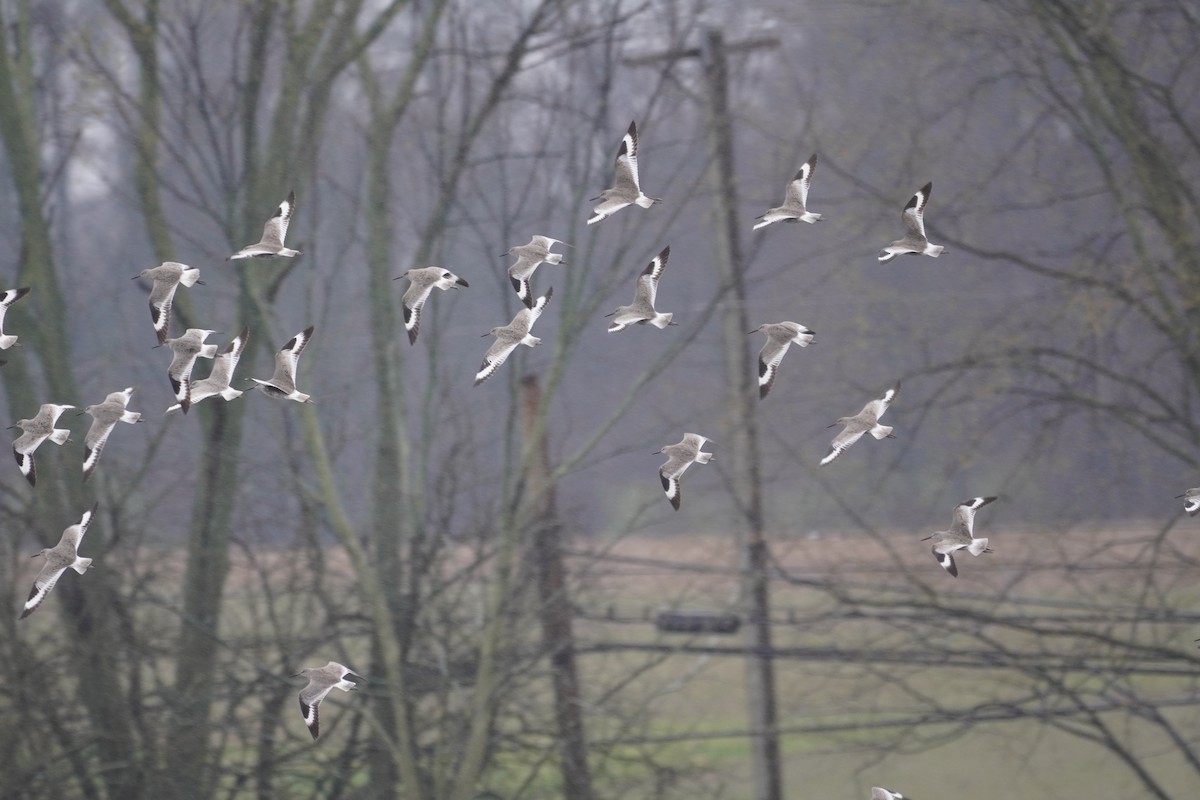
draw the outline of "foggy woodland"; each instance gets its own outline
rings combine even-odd
[[[33,416],[41,402],[88,406],[129,385],[141,423],[117,426],[89,482],[80,474],[87,418],[63,414],[73,441],[39,449],[36,487],[12,464],[0,471],[0,579],[12,613],[0,614],[0,798],[402,798],[406,800],[867,797],[877,784],[920,798],[1191,798],[1200,782],[1199,534],[1176,498],[1200,479],[1200,15],[1190,3],[1147,0],[812,0],[497,0],[0,0],[0,288],[32,287],[3,322],[19,339],[0,371],[4,424]],[[171,334],[205,327],[221,347],[248,326],[233,402],[213,398],[170,417],[169,351],[156,345],[140,271],[166,260],[200,268],[202,284],[177,291]],[[499,254],[537,233],[566,241],[564,266],[540,266],[533,291],[555,293],[534,334],[485,385],[471,386],[489,331],[522,308]],[[64,576],[35,615],[16,621],[39,562],[29,559],[98,503],[82,552],[93,568]],[[637,121],[641,188],[662,203],[585,226],[631,120]],[[957,502],[997,494],[974,522],[995,553],[961,558],[957,580],[941,571],[921,537],[944,527]],[[636,275],[667,245],[672,253],[656,301],[679,325],[606,333],[605,313],[630,300]],[[348,663],[368,683],[323,703],[321,739],[312,741],[296,708],[300,667]],[[902,380],[889,416],[896,440],[864,439],[826,467],[832,424]],[[471,286],[430,296],[415,345],[405,335],[397,275],[428,264],[447,267]],[[756,395],[757,325],[786,319],[813,329],[814,344],[788,352],[769,397]],[[655,451],[691,430],[709,437],[713,463],[688,470],[678,513],[662,494]],[[298,376],[313,405],[269,399],[244,380],[270,374],[274,351],[313,324]],[[878,249],[901,235],[904,203],[932,180],[925,228],[946,253],[877,262]],[[821,222],[750,229],[812,153],[819,154],[808,203]],[[287,241],[301,257],[230,261],[292,189],[298,198]],[[656,629],[661,610],[733,615],[736,635]]]

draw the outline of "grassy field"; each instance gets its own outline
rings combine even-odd
[[[949,721],[912,728],[870,729],[865,726],[898,710],[929,707],[932,698],[949,707],[994,699],[999,707],[1028,691],[1028,681],[1014,670],[831,663],[797,658],[776,660],[780,729],[848,725],[842,732],[785,734],[781,739],[786,795],[793,798],[867,797],[871,785],[886,785],[918,798],[978,796],[993,798],[1138,798],[1150,796],[1133,772],[1102,745],[1030,719],[962,725]],[[851,585],[929,591],[942,603],[977,602],[979,596],[1046,599],[1065,604],[1102,602],[1109,607],[1131,607],[1147,595],[1146,574],[1153,574],[1155,605],[1165,596],[1181,611],[1195,608],[1197,540],[1182,525],[1160,539],[1155,528],[1049,531],[1006,531],[991,533],[995,553],[959,559],[960,577],[955,581],[935,563],[919,533],[893,532],[877,539],[839,534],[774,544],[774,554],[791,575],[815,579],[837,577]],[[738,636],[663,636],[638,619],[661,607],[728,608],[737,601],[737,572],[675,570],[667,565],[683,561],[709,571],[738,564],[737,545],[728,537],[705,535],[658,540],[622,540],[600,564],[581,559],[576,568],[590,573],[593,589],[584,607],[616,618],[585,621],[578,630],[582,643],[648,641],[736,646]],[[693,765],[696,777],[715,797],[752,798],[748,737],[722,735],[745,729],[747,715],[743,656],[681,654],[669,656],[637,679],[645,714],[657,736],[696,735],[697,739],[669,744],[670,759]],[[773,644],[777,649],[835,647],[871,649],[911,645],[910,637],[878,622],[836,618],[836,606],[825,592],[773,582]],[[1161,734],[1122,709],[1100,714],[1173,797],[1193,796],[1197,775]],[[584,658],[588,686],[600,686],[646,658],[640,653],[607,653]],[[1194,655],[1198,624],[1182,622],[1150,627],[1138,636]],[[1162,678],[1139,682],[1145,696],[1196,693],[1195,679]],[[1200,716],[1194,706],[1166,712],[1194,748],[1200,745]],[[1047,607],[1016,604],[1011,611],[1036,619]],[[1078,687],[1096,677],[1063,672]],[[1120,625],[1101,624],[1100,629],[1118,633]]]
[[[771,543],[778,565],[796,580],[831,581],[854,598],[873,598],[875,613],[895,602],[896,619],[857,615],[828,589],[772,580],[773,647],[790,653],[775,660],[784,780],[787,798],[867,798],[871,785],[884,785],[921,799],[960,797],[1131,800],[1150,796],[1131,769],[1102,745],[1066,731],[1076,723],[1060,718],[1057,728],[1034,719],[964,724],[950,715],[915,725],[920,715],[983,703],[1000,712],[1037,689],[1029,676],[1011,665],[969,668],[932,663],[872,663],[871,653],[978,651],[980,642],[963,630],[940,630],[912,617],[913,600],[951,607],[969,607],[1053,628],[1056,618],[1084,619],[1101,636],[1153,644],[1200,669],[1193,640],[1200,632],[1195,616],[1151,622],[1148,615],[1175,608],[1182,616],[1196,607],[1200,538],[1184,524],[1165,532],[1151,527],[1060,530],[987,530],[994,553],[959,559],[961,576],[954,580],[937,565],[918,531],[889,531],[874,537],[835,533]],[[661,634],[652,621],[662,608],[733,609],[738,603],[738,547],[731,536],[696,534],[662,539],[631,537],[609,542],[575,542],[570,571],[581,588],[574,597],[588,733],[595,754],[597,795],[624,799],[680,797],[740,799],[753,797],[743,655],[678,649],[737,647],[741,636]],[[363,623],[339,626],[337,640],[302,655],[283,651],[260,632],[277,630],[281,643],[304,640],[309,615],[324,615],[309,591],[268,595],[265,585],[305,587],[317,573],[327,591],[340,591],[355,580],[342,553],[330,547],[312,564],[283,549],[248,548],[234,556],[223,629],[224,667],[231,675],[262,674],[237,701],[214,714],[252,731],[267,704],[290,760],[276,788],[318,786],[334,764],[317,758],[294,707],[294,659],[320,661],[314,653],[343,652],[353,665],[368,663]],[[1121,664],[1088,671],[1065,669],[1054,676],[1080,692],[1102,695],[1109,681],[1137,688],[1137,697],[1193,700],[1163,712],[1194,750],[1200,742],[1200,683],[1196,677],[1157,675],[1124,678]],[[1132,705],[1097,715],[1172,797],[1194,797],[1196,773],[1156,727],[1138,718]],[[504,797],[560,798],[550,739],[537,751],[538,737],[523,737],[535,746],[502,754],[488,784]],[[353,697],[330,697],[319,755],[330,758],[357,727],[366,738],[370,727],[359,717],[371,687]],[[1111,653],[1105,642],[1033,637],[1016,629],[999,629],[991,636],[1000,645],[1046,658]],[[173,559],[156,560],[161,602],[143,604],[143,622],[169,640],[175,625],[170,605]],[[249,771],[255,756],[253,739],[226,753]],[[523,697],[548,705],[543,675],[536,675]],[[155,692],[169,686],[170,674],[162,671],[147,682]],[[857,660],[822,655],[848,651],[869,654]],[[111,564],[123,574],[138,574],[135,564]],[[24,560],[21,586],[38,566]],[[455,607],[466,618],[476,606],[466,600]],[[346,775],[355,787],[367,778],[358,773]],[[549,719],[543,707],[529,717]],[[542,767],[530,780],[531,763]]]

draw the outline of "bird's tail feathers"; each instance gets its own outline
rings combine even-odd
[[[892,426],[887,426],[877,425],[869,431],[873,437],[877,439],[881,439],[886,438],[891,435],[893,428]]]
[[[973,556],[977,556],[986,551],[988,543],[988,538],[983,538],[973,539],[970,545],[968,545],[967,549]]]

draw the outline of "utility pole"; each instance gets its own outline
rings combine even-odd
[[[574,800],[593,800],[587,746],[583,720],[572,623],[573,612],[566,589],[566,573],[561,544],[561,526],[557,518],[553,487],[547,482],[550,471],[546,429],[537,423],[541,412],[541,390],[535,375],[526,375],[521,382],[522,429],[527,448],[532,448],[526,475],[526,493],[535,503],[531,516],[543,643],[550,656],[555,718],[564,797]]]
[[[748,622],[744,632],[747,647],[753,653],[746,662],[746,686],[749,722],[754,734],[751,740],[755,800],[783,800],[769,608],[768,561],[760,488],[756,363],[746,339],[745,289],[739,244],[736,187],[734,178],[732,126],[728,108],[727,52],[778,46],[778,39],[763,37],[727,45],[720,31],[706,28],[700,47],[629,60],[630,64],[649,64],[657,61],[699,57],[703,68],[708,100],[706,107],[709,160],[708,179],[712,206],[715,260],[718,274],[727,291],[721,312],[727,393],[726,407],[732,421],[730,437],[721,436],[722,450],[730,462],[731,490],[742,519],[742,574],[740,592],[742,610]]]

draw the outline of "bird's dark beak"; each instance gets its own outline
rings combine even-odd
[[[470,288],[469,287],[469,283],[465,280],[461,278],[458,278],[456,282],[459,285]]]
[[[615,315],[616,311],[611,312],[611,313],[604,315],[607,318]]]
[[[836,423],[836,422],[832,424],[825,427],[828,429],[829,428],[835,427],[840,423]]]

